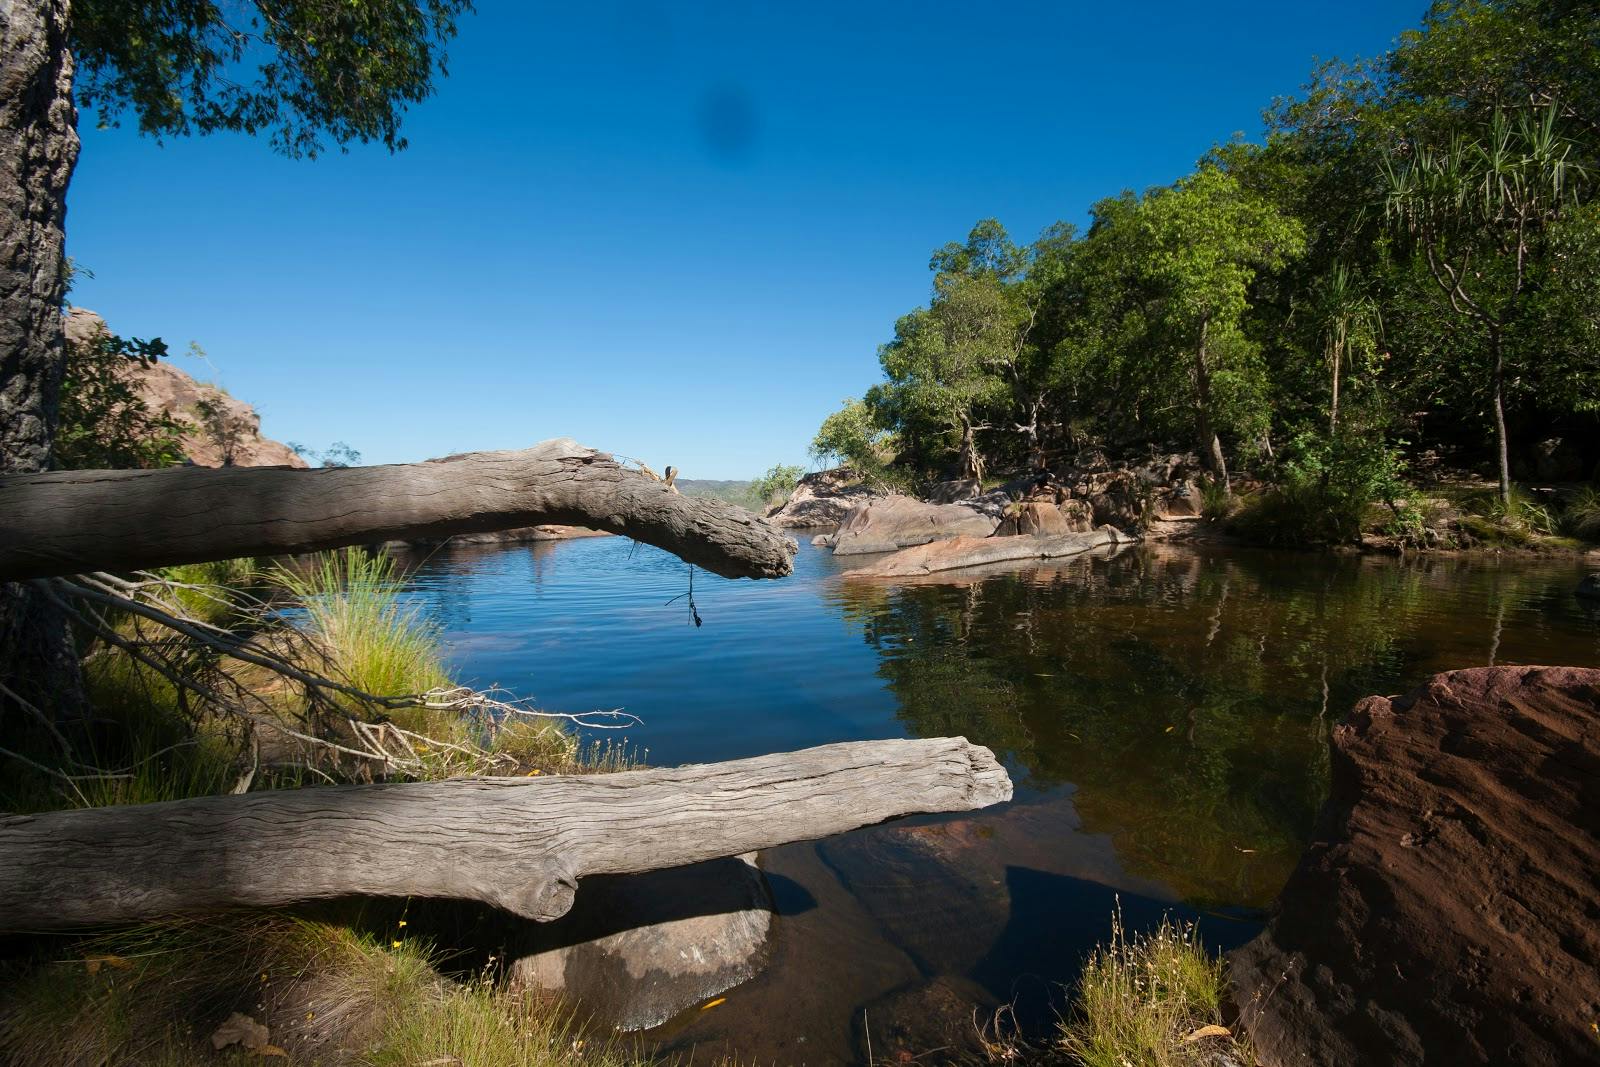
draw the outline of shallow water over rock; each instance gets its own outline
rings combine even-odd
[[[1167,908],[1199,920],[1206,941],[1227,948],[1247,940],[1303,850],[1327,785],[1327,730],[1363,695],[1402,692],[1439,670],[1503,663],[1600,664],[1600,605],[1572,595],[1585,570],[1578,561],[1419,561],[1149,547],[925,584],[842,583],[833,557],[802,543],[793,579],[760,583],[693,576],[696,628],[686,604],[690,570],[675,557],[617,538],[500,547],[444,547],[420,562],[415,596],[444,627],[460,677],[475,684],[502,684],[554,711],[624,707],[646,721],[625,736],[654,765],[720,760],[841,740],[961,734],[999,753],[1020,787],[1014,803],[961,818],[924,817],[763,854],[777,910],[766,969],[711,1009],[694,1008],[645,1036],[670,1049],[774,1063],[860,1062],[869,1033],[877,1058],[948,1046],[1013,998],[1025,1025],[1041,1025],[1090,946],[1105,937],[1118,899],[1129,927],[1153,925]]]

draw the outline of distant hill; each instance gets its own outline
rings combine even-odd
[[[718,499],[750,509],[755,508],[756,502],[751,497],[750,491],[752,484],[751,480],[681,479],[676,480],[675,484],[683,494]]]

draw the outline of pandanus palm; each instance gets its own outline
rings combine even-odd
[[[1589,172],[1576,161],[1576,146],[1558,130],[1556,104],[1545,107],[1495,115],[1480,140],[1457,135],[1444,146],[1414,145],[1408,162],[1387,165],[1386,213],[1392,228],[1417,254],[1440,289],[1451,312],[1480,335],[1486,347],[1490,399],[1498,456],[1500,500],[1509,505],[1511,497],[1509,455],[1504,407],[1508,336],[1529,306],[1530,284],[1550,229],[1589,192]]]
[[[1322,331],[1324,350],[1331,371],[1331,394],[1329,416],[1330,432],[1337,430],[1342,376],[1357,359],[1369,359],[1376,350],[1381,321],[1379,306],[1344,262],[1337,262],[1314,285],[1314,309]]]

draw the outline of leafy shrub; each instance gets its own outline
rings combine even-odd
[[[1391,505],[1404,490],[1403,462],[1396,450],[1380,438],[1343,432],[1331,436],[1301,435],[1285,449],[1275,487],[1262,494],[1237,520],[1242,533],[1266,543],[1277,545],[1336,544],[1358,541],[1369,509],[1378,502]]]
[[[140,394],[136,374],[167,354],[167,346],[160,340],[125,339],[102,331],[89,341],[67,343],[58,424],[53,443],[54,462],[59,469],[143,469],[173,466],[182,461],[181,437],[191,427],[169,415],[151,411]]]
[[[752,482],[750,488],[750,495],[762,508],[786,501],[795,488],[804,472],[800,466],[779,464],[769,468],[763,475]]]

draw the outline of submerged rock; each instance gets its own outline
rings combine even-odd
[[[854,507],[841,523],[832,543],[836,555],[878,553],[959,536],[986,537],[998,526],[998,517],[986,514],[974,507],[961,504],[931,504],[903,496],[895,495],[865,502]]]
[[[1575,591],[1575,595],[1581,598],[1596,600],[1600,600],[1600,573],[1588,575],[1580,582]]]
[[[1405,698],[1368,697],[1334,731],[1331,791],[1314,842],[1280,896],[1269,929],[1230,957],[1233,995],[1262,1062],[1275,1065],[1570,1064],[1600,1062],[1600,836],[1600,670],[1557,667],[1499,667],[1445,672]]]
[[[512,980],[525,988],[561,993],[597,1018],[625,1031],[653,1028],[687,1008],[727,990],[755,975],[764,964],[773,908],[765,881],[751,856],[721,859],[679,868],[622,876],[596,876],[584,879],[571,912],[559,920],[532,928],[511,969]]]

